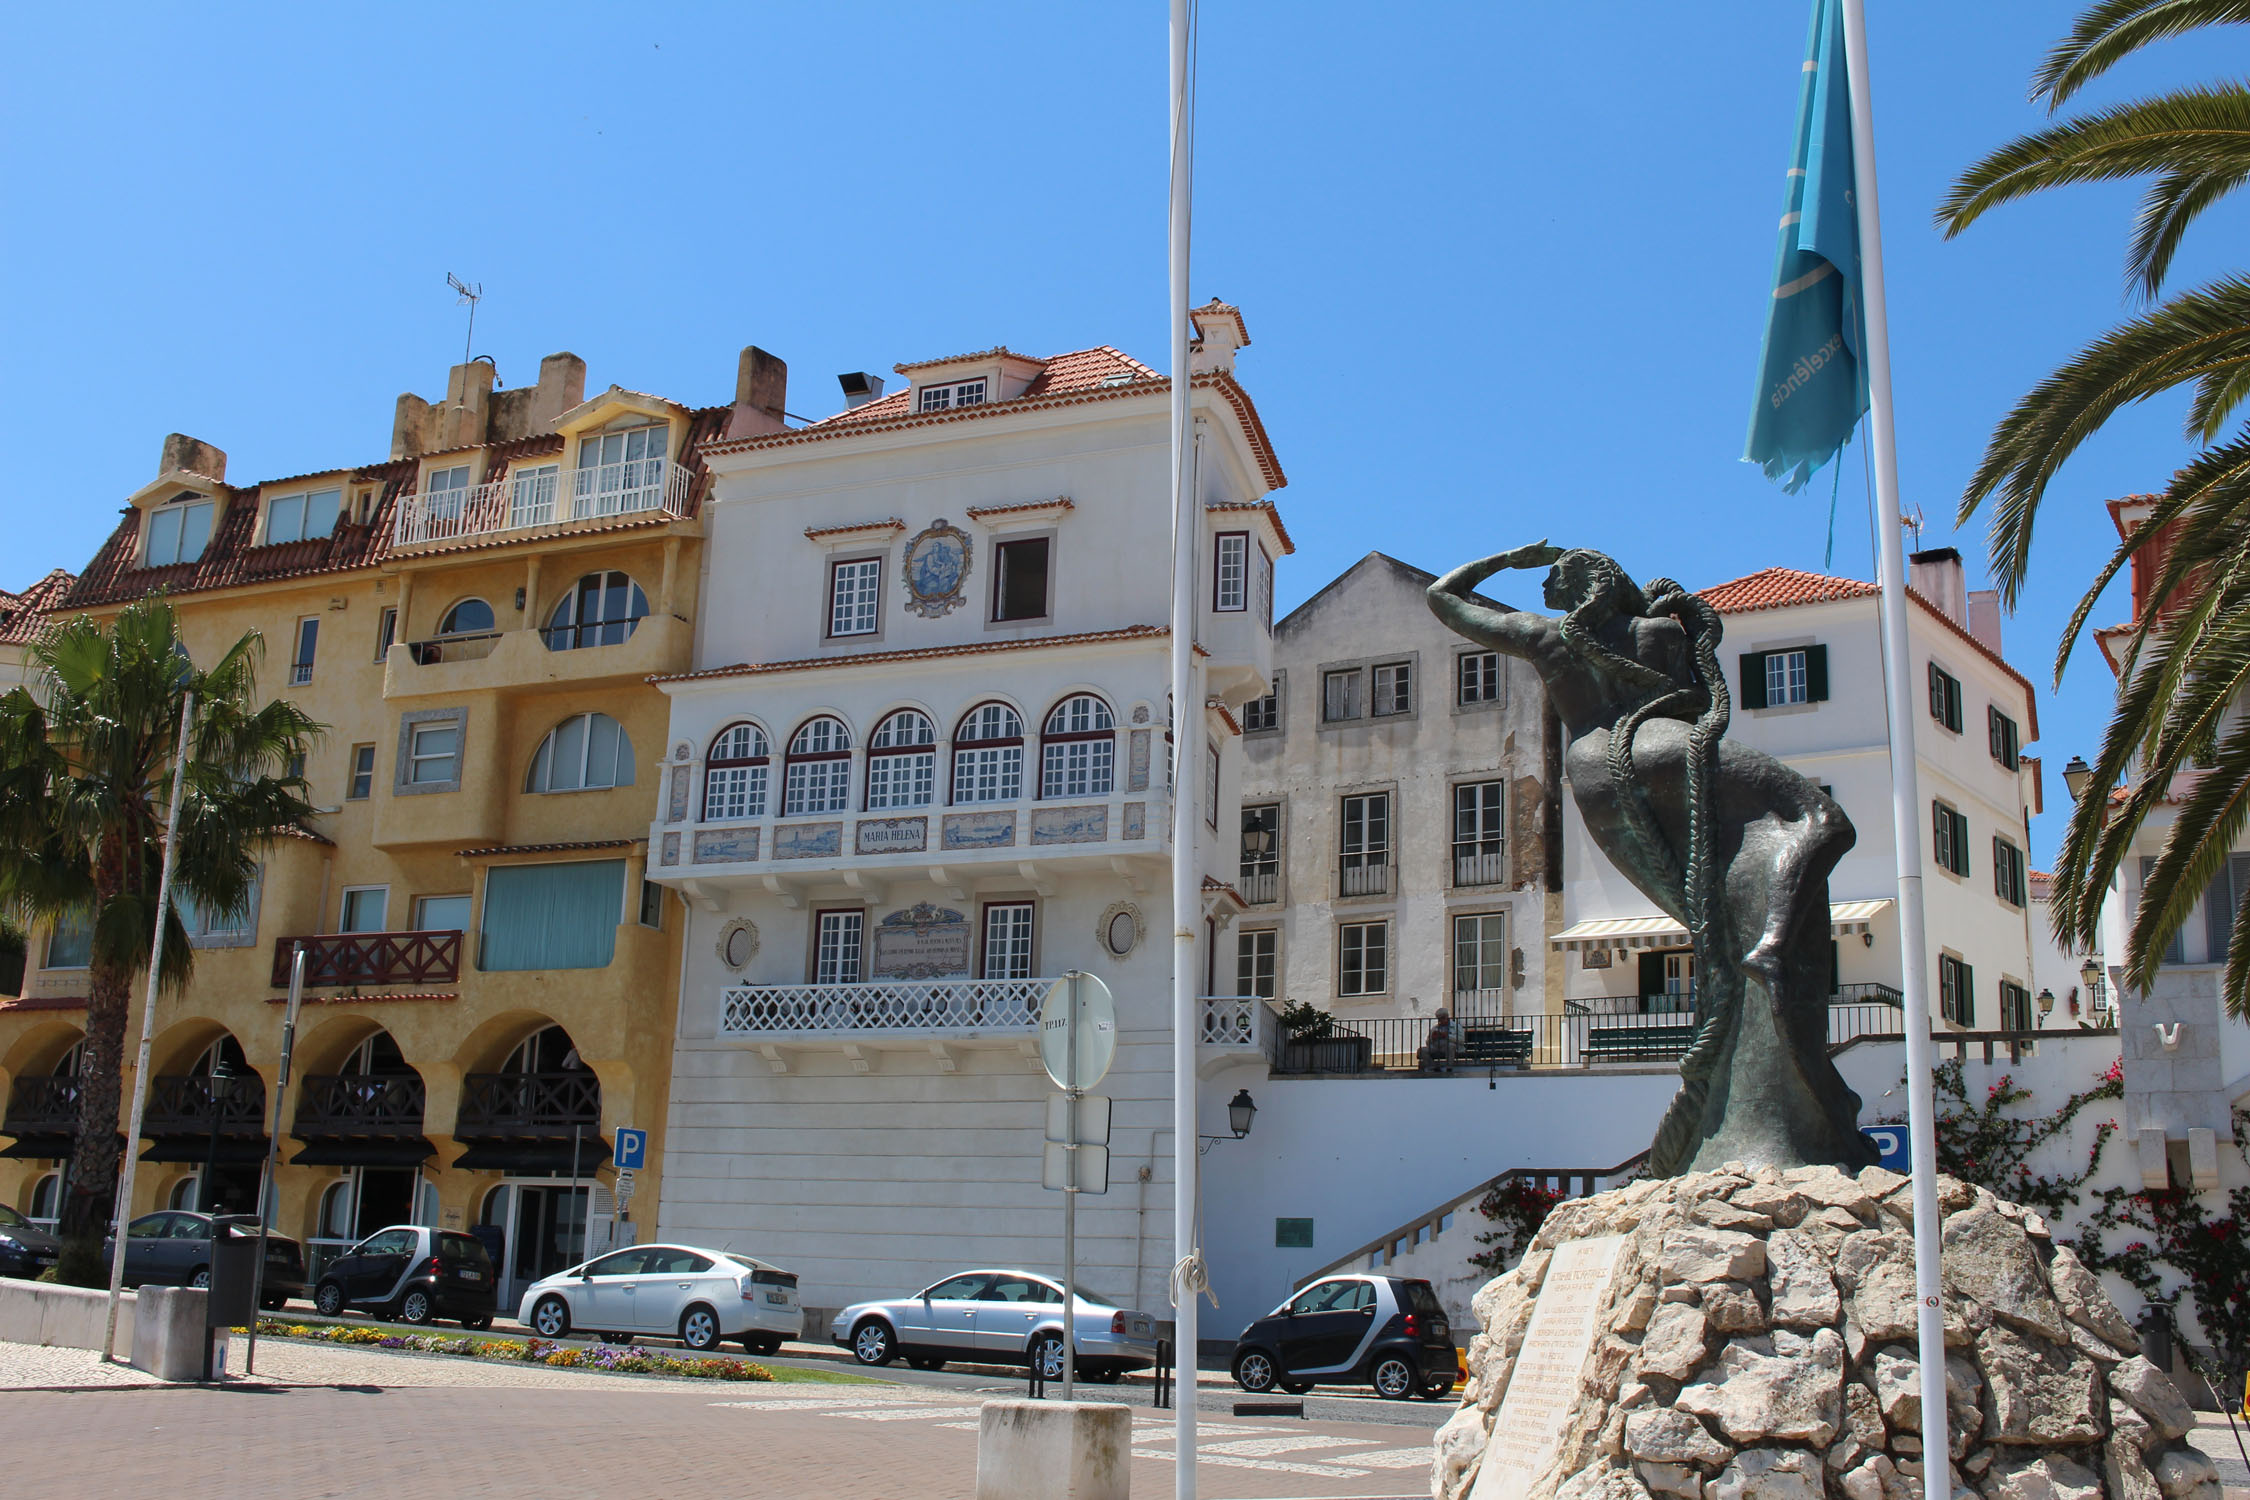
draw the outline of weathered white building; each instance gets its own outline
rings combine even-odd
[[[1559,730],[1534,670],[1462,639],[1433,616],[1424,596],[1435,575],[1373,551],[1289,614],[1275,631],[1273,692],[1245,708],[1241,838],[1236,885],[1247,905],[1235,935],[1235,990],[1328,1008],[1342,1018],[1429,1017],[1442,1006],[1460,1016],[1497,1017],[1561,1010],[1560,969],[1548,963],[1547,940],[1561,913]]]
[[[1915,553],[1910,562],[1908,632],[1917,702],[1912,728],[1918,771],[1932,1007],[1947,1030],[2033,1030],[2038,986],[2031,927],[2028,816],[2040,806],[2039,762],[2021,751],[2038,737],[2034,689],[2002,656],[1997,598],[1965,590],[1960,554],[1949,548]],[[1858,1031],[1885,1029],[1879,1006],[1896,1004],[1901,986],[1891,790],[1876,584],[1771,567],[1701,591],[1725,621],[1720,653],[1734,697],[1729,735],[1774,756],[1825,788],[1851,818],[1858,840],[1829,878],[1836,1025]],[[1555,940],[1569,1000],[1591,1012],[1645,1015],[1644,1027],[1685,1021],[1693,984],[1691,954],[1682,926],[1656,910],[1593,845],[1572,800],[1563,800],[1566,929]]]
[[[911,1291],[969,1265],[1060,1268],[1061,1197],[1040,1187],[1046,1080],[1034,1044],[1038,1002],[1053,978],[1077,969],[1100,976],[1117,1000],[1118,1056],[1100,1091],[1115,1100],[1109,1193],[1081,1200],[1077,1244],[1083,1283],[1162,1314],[1172,1253],[1169,693],[1170,437],[1167,378],[1108,346],[1038,360],[1003,349],[897,367],[907,387],[885,398],[872,377],[846,377],[866,398],[822,423],[716,444],[695,671],[658,680],[672,702],[663,792],[650,833],[650,878],[681,891],[689,908],[659,1233],[753,1252],[798,1270],[810,1308]],[[1198,495],[1197,702],[1209,750],[1178,790],[1198,800],[1203,907],[1190,915],[1210,974],[1233,916],[1240,709],[1268,689],[1274,564],[1291,546],[1269,497],[1284,477],[1232,359],[1247,338],[1238,312],[1217,302],[1198,309],[1192,386]],[[1214,1042],[1253,1035],[1240,1005],[1222,1000],[1202,1020]]]

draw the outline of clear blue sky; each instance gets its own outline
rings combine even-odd
[[[27,8],[10,16],[0,111],[10,195],[0,421],[18,467],[0,502],[0,587],[88,559],[174,429],[225,447],[237,482],[384,458],[397,393],[437,396],[463,342],[447,271],[484,283],[475,343],[515,385],[558,348],[585,356],[594,388],[614,382],[700,404],[730,399],[736,350],[755,341],[790,362],[792,411],[837,410],[836,373],[1001,343],[1040,354],[1107,341],[1164,364],[1165,4],[963,4]],[[1202,33],[1194,296],[1239,302],[1256,342],[1240,361],[1292,480],[1281,500],[1300,548],[1280,584],[1288,606],[1374,546],[1430,568],[1547,533],[1698,587],[1772,564],[1821,567],[1827,494],[1789,499],[1740,462],[1798,83],[1808,0],[1687,5],[1370,7],[1212,3]],[[1955,539],[1952,509],[1991,425],[2019,393],[2119,315],[2132,188],[2078,189],[2010,209],[1947,246],[1928,217],[1951,173],[2038,119],[2024,83],[2073,7],[1870,0],[1905,495],[1928,515],[1925,546],[1956,539],[1982,583],[1982,521]],[[2121,420],[2064,473],[2042,523],[2030,599],[2008,626],[2009,655],[2039,684],[2052,808],[2062,762],[2098,736],[2111,679],[2091,652],[2044,692],[2056,629],[2114,538],[2100,501],[2157,485],[2187,455],[2175,402]],[[2167,46],[2091,93],[2089,103],[2242,66],[2242,45],[2224,34]],[[1861,468],[1846,467],[1835,572],[1872,577]],[[2229,209],[2195,234],[2177,270],[2182,285],[2222,270],[2247,221]],[[2034,862],[2052,859],[2057,814],[2036,829]]]

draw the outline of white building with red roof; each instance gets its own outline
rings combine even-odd
[[[2030,880],[2029,816],[2041,808],[2040,762],[2022,752],[2039,737],[2035,691],[2002,654],[1997,596],[1967,590],[1959,552],[1945,547],[1912,554],[1908,631],[1917,696],[1913,735],[1917,755],[1932,1008],[1944,1029],[1961,1032],[2028,1030],[2040,1025]],[[1846,1034],[1895,1032],[1900,989],[1894,839],[1876,585],[1777,566],[1702,590],[1725,622],[1720,654],[1734,694],[1730,736],[1771,754],[1825,788],[1851,818],[1858,840],[1829,878],[1834,1026]],[[1684,928],[1654,908],[1594,847],[1571,799],[1564,798],[1565,929],[1555,937],[1570,1008],[1649,1031],[1687,1023],[1694,969]]]
[[[689,903],[660,1234],[754,1253],[792,1267],[813,1310],[913,1292],[972,1265],[1060,1269],[1061,1198],[1040,1186],[1047,1081],[1034,1042],[1043,992],[1072,969],[1098,975],[1117,1001],[1118,1059],[1099,1090],[1113,1099],[1113,1191],[1082,1200],[1077,1237],[1083,1283],[1161,1314],[1171,1261],[1171,936],[1178,921],[1197,932],[1211,991],[1231,998],[1240,744],[1240,710],[1269,690],[1274,564],[1293,547],[1270,497],[1284,476],[1233,361],[1246,338],[1238,311],[1217,303],[1197,309],[1192,385],[1198,495],[1196,704],[1208,750],[1179,788],[1198,800],[1203,899],[1194,913],[1171,912],[1169,379],[1108,345],[1040,359],[1003,348],[896,366],[903,390],[861,373],[844,377],[848,409],[805,427],[749,434],[712,446],[705,598],[690,672],[655,679],[672,703],[660,802],[650,832],[650,875]],[[1264,1011],[1228,997],[1205,1002],[1198,1024],[1214,1058],[1258,1055]]]

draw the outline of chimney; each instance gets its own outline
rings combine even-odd
[[[487,442],[508,442],[552,432],[557,417],[584,401],[585,362],[574,354],[564,352],[549,355],[541,361],[537,385],[495,390],[490,398],[486,437]]]
[[[1190,350],[1190,372],[1198,374],[1213,371],[1232,373],[1235,351],[1251,343],[1238,308],[1214,298],[1211,302],[1190,310],[1189,315],[1197,333]]]
[[[845,397],[847,410],[855,409],[881,398],[884,392],[885,381],[882,377],[863,371],[841,374],[838,379]]]
[[[399,396],[395,411],[391,455],[394,459],[473,446],[487,441],[492,391],[497,379],[495,364],[487,360],[475,360],[449,368],[446,397],[435,405],[409,392]]]
[[[1996,655],[2002,652],[2002,626],[2001,607],[1997,590],[1978,590],[1967,593],[1967,627],[1972,637]]]
[[[1946,547],[1915,552],[1909,555],[1909,585],[1942,613],[1966,630],[1970,626],[1962,558],[1957,548]]]
[[[784,415],[787,387],[787,368],[784,361],[753,345],[742,349],[738,362],[737,387],[726,434],[729,439],[787,431]]]
[[[224,481],[227,459],[225,452],[215,446],[182,434],[172,433],[163,438],[158,475],[184,471],[217,481]]]

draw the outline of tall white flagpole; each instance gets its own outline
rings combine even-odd
[[[1860,254],[1860,282],[1870,403],[1868,452],[1876,489],[1883,653],[1898,890],[1914,1230],[1925,1496],[1930,1500],[1951,1500],[1953,1490],[1949,1446],[1940,1255],[1941,1239],[1934,1137],[1934,1046],[1931,1034],[1921,854],[1922,817],[1913,737],[1916,718],[1911,676],[1887,318],[1863,0],[1842,0]]]
[[[101,1360],[112,1361],[126,1256],[130,1206],[146,1102],[154,1020],[165,941],[166,922],[195,706],[195,693],[185,693],[165,833],[142,1025],[131,1083],[132,1097],[125,1148],[115,1193],[112,1221],[113,1244]],[[221,1105],[214,1089],[211,1106],[215,1112]]]
[[[1176,1497],[1195,1500],[1198,1296],[1204,1282],[1197,1239],[1198,1176],[1196,944],[1200,897],[1196,803],[1201,777],[1202,697],[1195,689],[1194,646],[1198,509],[1193,487],[1188,319],[1193,126],[1189,85],[1189,0],[1170,0],[1170,106],[1169,279],[1167,311],[1170,326],[1173,543],[1169,644],[1172,714],[1172,810],[1171,913],[1173,922],[1174,1266],[1169,1285],[1175,1308]]]

